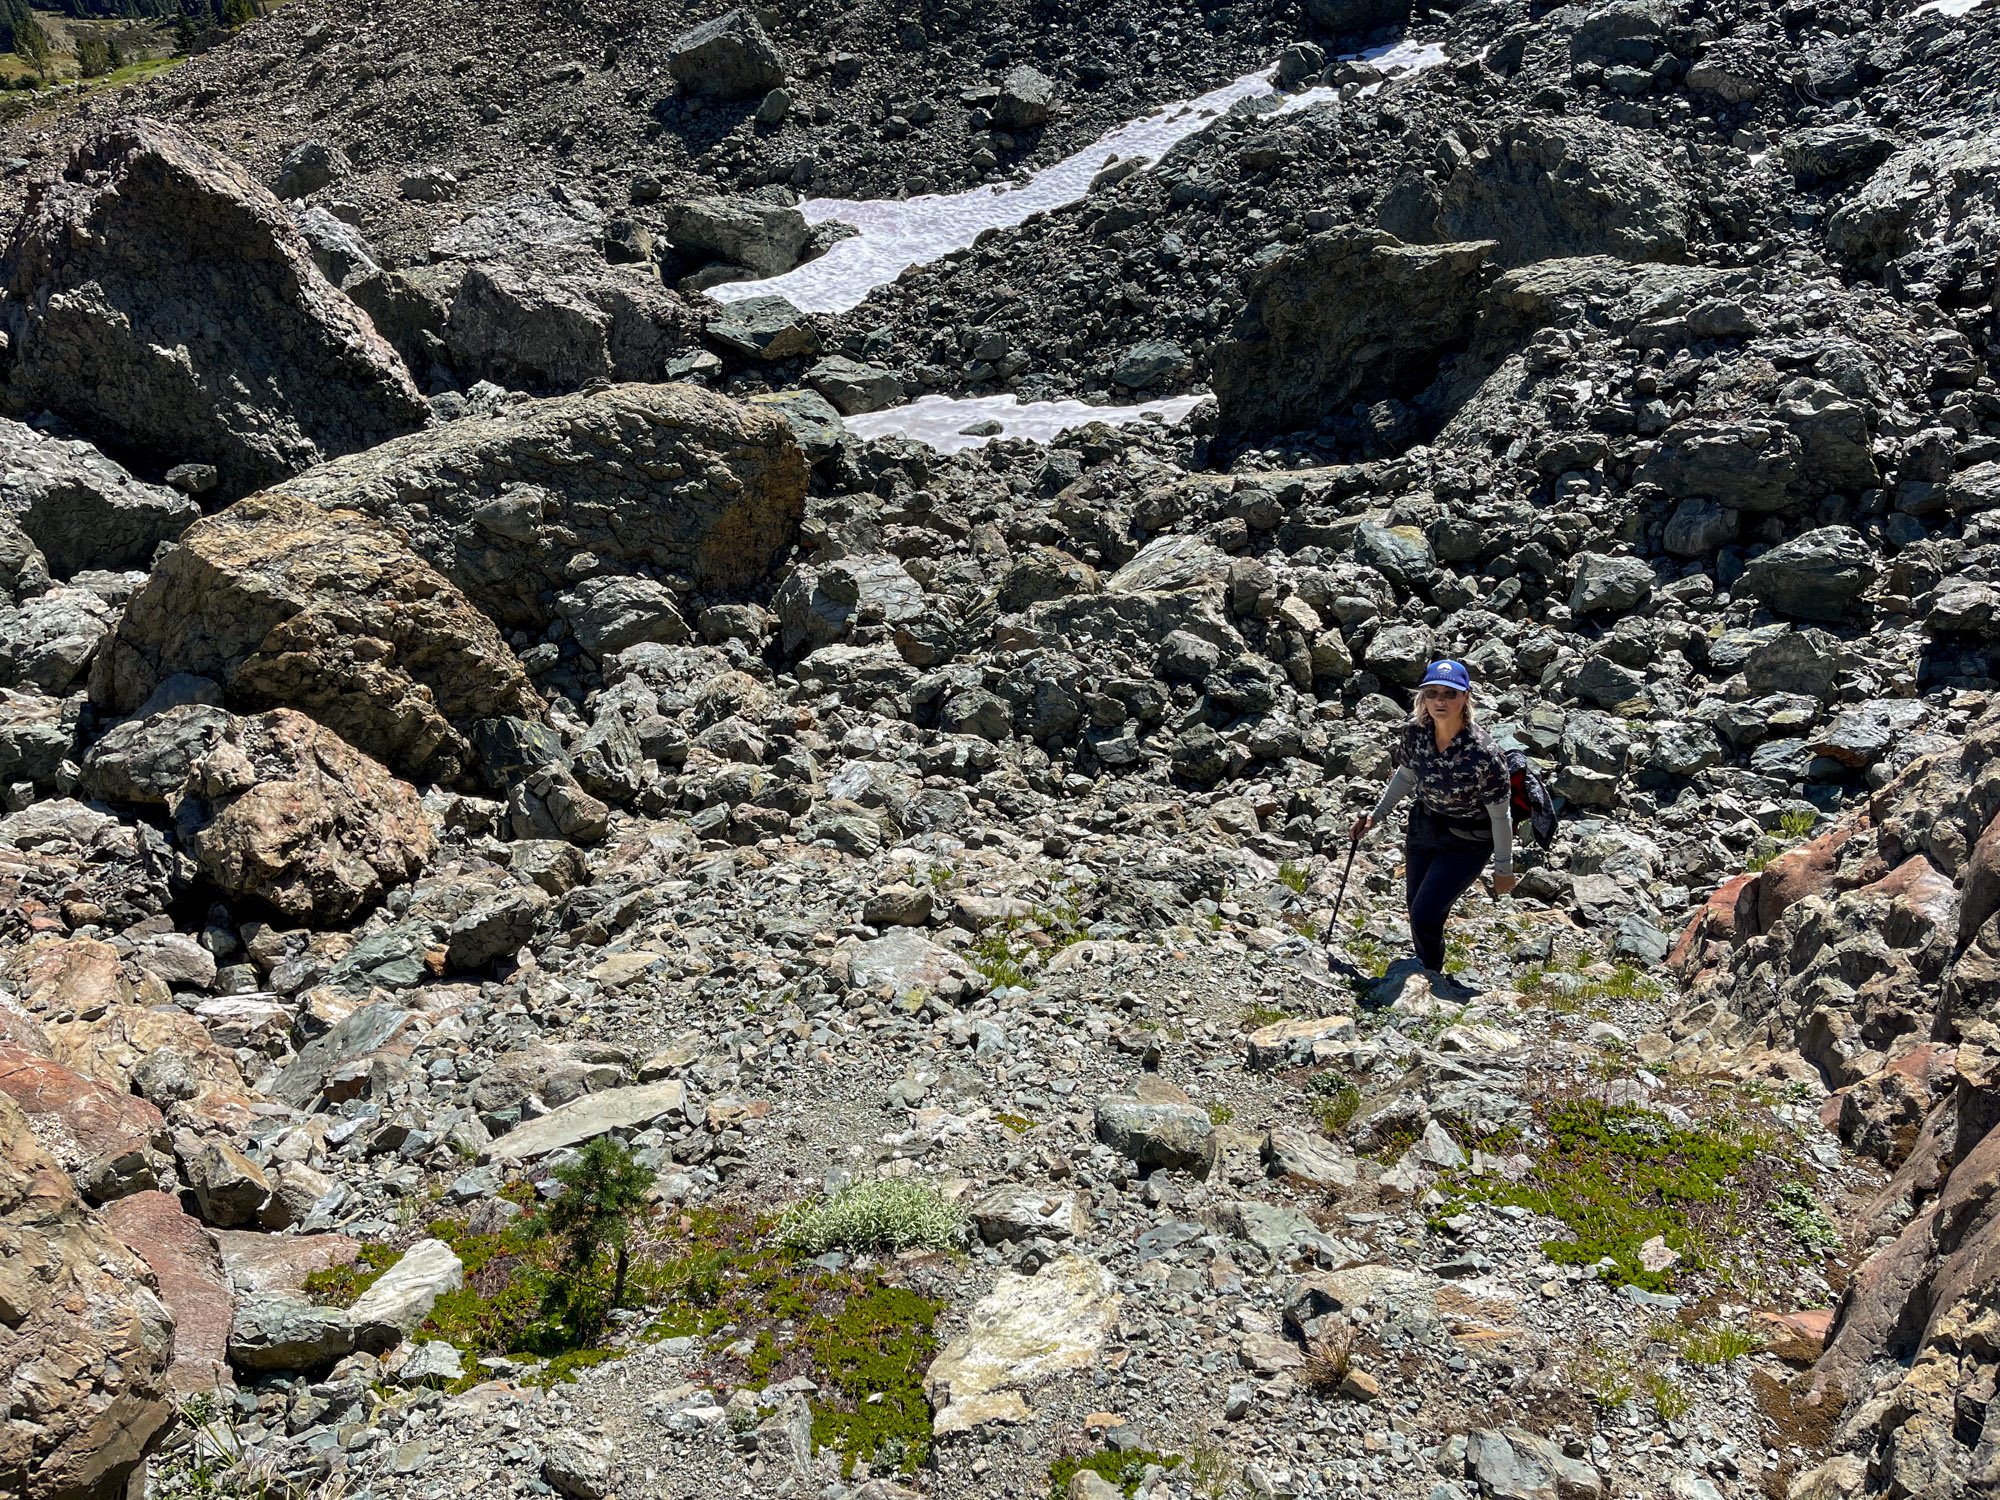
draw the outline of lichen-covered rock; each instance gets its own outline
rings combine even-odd
[[[59,172],[36,184],[9,247],[4,321],[15,355],[6,398],[15,411],[53,410],[101,443],[167,464],[191,460],[215,465],[225,496],[247,493],[329,456],[362,448],[425,424],[430,413],[400,360],[351,301],[326,282],[287,212],[241,166],[171,125],[131,117],[103,127],[85,140]]]
[[[542,629],[550,621],[545,595],[572,587],[571,559],[588,552],[601,572],[657,571],[678,587],[722,590],[749,587],[761,578],[777,550],[792,540],[803,513],[807,479],[805,457],[784,419],[689,385],[627,385],[511,406],[493,417],[471,417],[320,466],[285,486],[285,492],[328,508],[358,510],[400,527],[413,549],[503,626]]]
[[[277,710],[222,727],[214,746],[193,763],[174,807],[177,829],[205,873],[225,893],[265,900],[290,920],[318,925],[349,919],[378,902],[388,889],[416,877],[437,847],[434,822],[415,790],[325,728],[295,711]]]
[[[131,602],[92,679],[93,698],[115,713],[130,713],[166,678],[180,672],[213,677],[237,708],[290,707],[309,713],[356,747],[410,775],[453,781],[470,765],[469,729],[479,719],[507,715],[538,719],[543,708],[519,663],[495,629],[452,585],[408,550],[394,533],[358,514],[327,510],[288,495],[270,494],[240,502],[192,527]]]
[[[0,1488],[25,1500],[61,1500],[120,1495],[172,1413],[166,1380],[174,1342],[173,1321],[154,1293],[146,1267],[112,1236],[91,1222],[67,1176],[38,1142],[27,1117],[10,1098],[0,1097],[0,1326],[0,1376],[8,1393],[8,1409],[0,1430]]]
[[[85,568],[141,568],[149,566],[159,545],[177,538],[201,513],[196,501],[164,486],[145,484],[86,443],[56,439],[17,422],[0,419],[0,503],[44,556],[56,576],[64,579]]]

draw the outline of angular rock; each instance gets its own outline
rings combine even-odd
[[[1761,601],[1777,613],[1801,620],[1839,623],[1849,618],[1879,572],[1874,552],[1857,532],[1845,526],[1830,526],[1811,531],[1778,545],[1750,562],[1732,591]]]
[[[316,723],[287,709],[236,721],[221,730],[214,746],[193,763],[172,808],[178,833],[211,880],[225,893],[265,900],[291,921],[317,926],[347,920],[378,902],[388,889],[417,877],[438,845],[435,823],[414,789]],[[172,710],[161,718],[207,710]]]
[[[685,92],[726,100],[757,97],[783,85],[787,74],[783,55],[758,21],[743,9],[734,9],[679,36],[674,43],[667,62],[672,76]]]
[[[158,1434],[173,1416],[168,1375],[174,1348],[173,1319],[146,1283],[146,1266],[106,1230],[92,1223],[64,1172],[39,1144],[27,1116],[8,1097],[0,1097],[0,1297],[0,1321],[8,1331],[0,1347],[0,1375],[9,1393],[8,1421],[0,1431],[0,1483],[23,1500],[67,1500],[125,1494]]]
[[[0,1093],[29,1123],[39,1141],[91,1199],[102,1202],[155,1187],[168,1135],[161,1111],[148,1102],[19,1045],[0,1042]]]
[[[698,322],[681,297],[661,285],[651,266],[609,266],[574,258],[553,262],[477,264],[467,271],[451,303],[443,334],[452,367],[466,380],[480,379],[541,394],[565,393],[597,380],[650,381],[665,379],[676,360],[697,346]]]
[[[0,419],[0,503],[44,556],[55,577],[66,579],[84,569],[148,568],[159,545],[176,539],[202,513],[197,502],[168,488],[143,483],[88,444],[49,437],[19,423]]]
[[[1214,1128],[1205,1111],[1191,1104],[1112,1095],[1098,1099],[1095,1109],[1096,1137],[1141,1166],[1199,1171],[1205,1169],[1214,1157],[1216,1146]]]
[[[574,584],[568,562],[587,551],[605,572],[658,571],[677,586],[719,591],[747,588],[759,581],[776,551],[790,541],[802,516],[808,474],[803,454],[784,420],[688,385],[629,385],[512,406],[491,417],[469,417],[315,469],[289,482],[284,491],[330,510],[358,509],[399,529],[412,547],[504,627],[543,630],[550,620],[543,598]]]
[[[1432,381],[1445,354],[1464,347],[1472,331],[1479,291],[1489,278],[1490,241],[1441,245],[1406,245],[1380,232],[1349,230],[1316,235],[1248,278],[1249,306],[1231,334],[1214,352],[1212,377],[1223,438],[1232,441],[1315,426],[1360,402],[1410,396]]]
[[[283,1292],[255,1292],[240,1297],[230,1331],[227,1357],[238,1370],[250,1373],[293,1371],[311,1374],[324,1370],[356,1350],[356,1328],[345,1310],[312,1304],[295,1295]]]
[[[194,460],[216,466],[225,496],[242,495],[333,455],[367,447],[427,423],[430,413],[400,360],[359,309],[325,280],[286,210],[235,162],[172,126],[130,116],[94,130],[58,173],[35,184],[9,247],[4,322],[14,357],[7,398],[15,411],[53,410],[106,447],[143,453],[161,464]]]
[[[475,721],[504,715],[539,718],[541,702],[495,627],[389,531],[354,512],[325,510],[303,499],[273,493],[238,503],[192,527],[134,598],[92,676],[93,699],[116,713],[130,713],[167,677],[184,672],[215,678],[232,702],[250,710],[278,704],[310,714],[357,748],[409,774],[426,779],[456,780],[471,763],[466,735]]]
[[[731,263],[766,277],[782,274],[798,264],[811,237],[811,228],[797,208],[775,205],[759,198],[710,196],[688,199],[668,209],[666,236],[670,244],[683,252]]]

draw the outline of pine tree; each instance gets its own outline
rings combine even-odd
[[[564,1192],[541,1214],[543,1229],[564,1240],[564,1269],[578,1280],[590,1276],[607,1249],[615,1256],[611,1306],[622,1303],[628,1270],[631,1229],[644,1208],[652,1178],[625,1147],[605,1136],[586,1143],[576,1159],[554,1173]]]

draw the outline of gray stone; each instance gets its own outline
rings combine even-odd
[[[1467,343],[1489,270],[1491,242],[1412,246],[1377,231],[1345,230],[1315,235],[1248,277],[1248,307],[1225,342],[1214,351],[1211,383],[1218,399],[1220,435],[1229,442],[1321,425],[1344,417],[1356,402],[1408,397],[1433,382],[1443,355]]]
[[[361,1345],[380,1353],[415,1331],[427,1317],[439,1297],[464,1285],[464,1267],[458,1256],[440,1240],[426,1238],[410,1246],[401,1257],[354,1301],[347,1311]]]
[[[669,1080],[647,1084],[609,1089],[575,1099],[544,1116],[521,1125],[491,1143],[482,1154],[482,1161],[517,1164],[530,1161],[615,1131],[630,1130],[680,1112],[686,1095],[681,1082]]]
[[[296,1371],[311,1373],[326,1369],[356,1349],[356,1328],[344,1310],[311,1305],[295,1295],[277,1291],[248,1294],[239,1299],[229,1336],[228,1358],[238,1369],[253,1373]]]
[[[1750,562],[1731,592],[1761,601],[1777,613],[1798,619],[1838,623],[1849,617],[1879,572],[1874,552],[1857,532],[1846,526],[1830,526],[1811,531],[1775,547]]]
[[[1160,1100],[1143,1100],[1135,1096],[1111,1095],[1100,1098],[1095,1105],[1095,1127],[1097,1138],[1142,1166],[1202,1171],[1215,1156],[1216,1142],[1213,1126],[1205,1111],[1191,1104]]]
[[[785,58],[762,26],[748,12],[736,8],[679,36],[673,44],[668,63],[671,75],[686,93],[731,100],[761,96],[782,86],[787,78]]]
[[[359,309],[322,276],[289,213],[235,161],[168,124],[126,116],[93,129],[57,176],[37,189],[12,236],[4,322],[11,341],[8,397],[14,411],[52,410],[104,446],[143,453],[161,465],[190,460],[215,465],[225,497],[241,496],[332,455],[367,447],[426,424],[431,414],[400,359]]]
[[[666,237],[675,248],[689,254],[721,260],[765,276],[779,275],[797,265],[811,237],[811,228],[797,208],[775,205],[758,198],[714,196],[689,199],[667,210]]]
[[[1002,80],[999,95],[992,108],[993,124],[1001,130],[1034,130],[1044,125],[1050,117],[1055,90],[1054,81],[1032,66],[1020,65],[1011,69]]]
[[[1113,368],[1111,378],[1115,384],[1130,390],[1146,390],[1186,374],[1190,366],[1189,355],[1183,347],[1171,342],[1154,340],[1139,343],[1128,349]]]
[[[49,437],[19,423],[0,419],[0,503],[37,547],[55,576],[65,579],[84,569],[147,568],[160,545],[175,540],[202,513],[197,502],[167,487],[142,483],[88,444]]]
[[[1572,612],[1579,615],[1602,612],[1623,613],[1643,604],[1651,595],[1654,584],[1653,570],[1642,558],[1583,553],[1576,559],[1574,579],[1568,603]]]
[[[729,303],[706,325],[706,338],[726,351],[769,363],[818,353],[820,346],[819,335],[800,310],[782,296],[764,295]]]
[[[819,361],[806,372],[805,381],[827,398],[842,416],[851,416],[880,410],[898,404],[904,396],[903,381],[893,371],[855,361],[844,356],[831,356]]]

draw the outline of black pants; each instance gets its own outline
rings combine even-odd
[[[1460,842],[1454,846],[1428,843],[1406,845],[1406,901],[1414,949],[1421,963],[1429,970],[1442,971],[1445,957],[1444,928],[1455,901],[1477,880],[1492,854],[1492,847]]]

